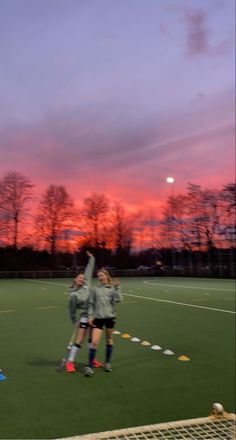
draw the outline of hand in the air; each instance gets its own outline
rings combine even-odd
[[[113,283],[114,287],[119,287],[120,284],[119,279],[115,278],[114,280],[113,278]]]

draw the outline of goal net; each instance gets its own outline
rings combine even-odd
[[[156,439],[169,440],[191,440],[189,439],[200,440],[202,439],[207,440],[235,440],[236,438],[236,419],[235,414],[229,414],[224,412],[223,415],[211,415],[207,417],[164,423],[143,426],[118,430],[82,435],[59,440],[148,440]]]

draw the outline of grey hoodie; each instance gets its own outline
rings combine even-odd
[[[102,284],[97,285],[99,286],[94,287],[91,291],[88,301],[88,316],[89,320],[96,318],[112,318],[116,316],[115,308],[115,304],[122,301],[123,297],[119,286],[113,286],[109,287]]]
[[[89,260],[84,273],[85,277],[85,281],[84,285],[80,287],[76,286],[69,289],[69,301],[68,305],[69,309],[69,316],[73,324],[78,320],[77,315],[77,309],[81,310],[80,311],[80,317],[79,319],[88,317],[88,303],[89,293],[92,286],[92,278],[95,264],[95,260],[94,256],[89,256]]]

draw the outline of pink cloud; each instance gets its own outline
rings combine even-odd
[[[183,111],[160,121],[158,118],[128,127],[119,120],[119,125],[111,127],[105,118],[95,119],[87,114],[87,120],[81,120],[75,108],[73,112],[51,115],[41,123],[28,126],[11,126],[0,131],[0,149],[1,153],[0,170],[1,174],[10,169],[16,170],[31,178],[39,193],[52,183],[65,185],[72,197],[80,202],[92,192],[101,192],[113,199],[117,199],[133,206],[157,204],[167,197],[169,188],[165,180],[168,174],[174,175],[176,182],[176,189],[180,192],[184,190],[188,181],[200,184],[220,185],[226,183],[234,178],[234,102],[232,90],[215,96],[204,96],[204,99],[198,99]]]

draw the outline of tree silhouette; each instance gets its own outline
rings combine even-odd
[[[4,229],[5,233],[8,231],[9,242],[16,250],[18,247],[19,235],[20,229],[20,225],[24,219],[26,215],[27,211],[26,207],[28,203],[32,198],[33,192],[32,190],[34,186],[28,178],[15,171],[8,171],[0,181],[0,195],[1,217],[1,224]]]
[[[116,252],[121,249],[128,248],[130,249],[132,241],[132,231],[130,219],[128,217],[123,206],[122,206],[120,202],[115,202],[112,208],[111,220],[112,222],[112,230],[114,239],[113,242],[113,247],[115,248]]]
[[[68,194],[64,186],[49,185],[45,193],[41,197],[38,208],[38,213],[36,217],[36,229],[46,243],[49,244],[51,254],[54,255],[57,249],[57,245],[59,240],[61,239],[61,235],[66,224],[70,218],[72,214],[73,201]]]
[[[104,225],[105,221],[105,217],[109,209],[109,201],[105,196],[101,194],[93,193],[91,196],[84,199],[84,203],[83,212],[86,219],[89,223],[88,226],[90,230],[91,244],[98,248],[100,239],[101,225]]]

